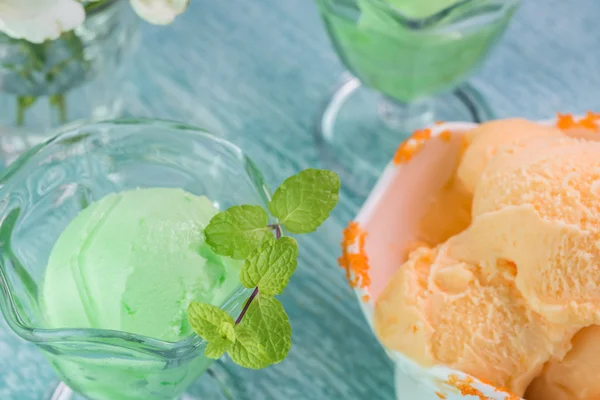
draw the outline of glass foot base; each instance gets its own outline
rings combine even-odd
[[[62,382],[60,382],[52,395],[48,400],[88,400],[88,399],[72,391],[67,385]],[[201,397],[199,395],[190,393],[185,393],[176,400],[201,400]],[[219,397],[225,399],[231,399],[228,397]]]
[[[244,391],[238,386],[233,374],[226,362],[219,360],[209,369],[179,397],[172,400],[204,400],[208,399],[221,400],[232,400]],[[63,382],[59,382],[54,389],[49,397],[46,397],[47,400],[88,400],[87,398],[75,392],[71,389]]]
[[[315,132],[315,137],[322,161],[325,167],[338,173],[346,190],[358,196],[367,196],[381,172],[391,159],[398,145],[417,129],[421,129],[438,121],[463,121],[482,122],[494,117],[480,93],[472,86],[467,84],[446,95],[421,101],[417,103],[404,105],[392,102],[376,92],[362,85],[357,78],[349,77],[333,94],[324,110]]]

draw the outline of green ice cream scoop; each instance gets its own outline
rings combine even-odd
[[[169,341],[177,341],[193,333],[187,322],[187,307],[191,301],[221,305],[239,283],[239,273],[241,262],[216,255],[205,242],[203,230],[218,210],[206,197],[192,195],[180,189],[164,188],[132,190],[109,195],[90,205],[78,214],[62,233],[52,249],[45,275],[41,297],[41,305],[47,327],[52,328],[94,328],[118,330]]]

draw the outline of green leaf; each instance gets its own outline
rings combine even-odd
[[[194,331],[201,337],[208,342],[205,351],[206,358],[218,359],[226,352],[233,347],[236,340],[235,322],[231,316],[224,311],[213,305],[203,303],[193,302],[188,308],[188,319]]]
[[[268,366],[272,363],[270,358],[260,340],[257,333],[251,328],[242,324],[238,324],[236,327],[236,336],[237,340],[228,354],[235,363],[245,368],[258,369],[264,368]]]
[[[259,206],[253,205],[242,205],[232,207],[215,215],[211,220],[205,230],[206,241],[212,248],[217,253],[223,256],[229,256],[235,259],[242,260],[246,258],[251,252],[265,242],[275,240],[270,228],[266,226],[268,222],[268,215],[266,211]]]
[[[231,320],[223,321],[220,326],[219,329],[222,338],[231,342],[233,342],[236,340],[235,325],[235,321],[234,323],[232,318]]]
[[[281,293],[287,285],[297,266],[298,247],[296,242],[293,238],[287,237],[283,237],[273,242],[264,243],[258,248],[246,259],[245,263],[240,272],[240,280],[242,284],[248,288],[258,287],[261,294],[273,296]]]
[[[339,177],[333,172],[327,170],[307,169],[287,179],[283,183],[275,192],[269,206],[271,212],[291,233],[308,233],[313,231],[328,218],[330,213],[337,203],[339,194],[340,184]]]
[[[224,353],[228,351],[234,346],[234,342],[227,340],[221,340],[217,341],[208,343],[205,350],[205,357],[213,359],[219,359]]]
[[[235,323],[234,319],[226,312],[216,306],[204,303],[192,302],[188,308],[188,320],[192,328],[197,334],[208,342],[217,342],[224,339],[231,341],[235,341],[235,333],[233,327]]]
[[[227,351],[233,346],[236,340],[235,325],[232,319],[226,321],[222,321],[219,327],[220,338],[214,341],[208,343],[205,351],[205,355],[209,358],[218,359]]]
[[[291,347],[291,338],[292,332],[288,317],[283,307],[279,301],[273,297],[265,295],[259,293],[249,307],[241,323],[236,326],[237,341],[240,336],[239,329],[245,330],[247,327],[256,333],[256,339],[260,345],[258,348],[262,347],[268,356],[269,364],[277,364],[285,358]]]

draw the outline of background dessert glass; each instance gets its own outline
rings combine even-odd
[[[341,60],[352,74],[332,96],[323,113],[316,132],[317,143],[323,160],[327,167],[336,171],[349,188],[361,195],[366,195],[398,145],[412,131],[426,127],[435,121],[456,120],[479,122],[491,118],[492,113],[481,95],[471,85],[461,85],[483,60],[504,32],[520,0],[446,0],[437,2],[401,0],[316,0],[331,40]]]
[[[0,190],[0,286],[2,290],[1,307],[8,325],[20,337],[37,345],[45,355],[58,375],[70,388],[93,400],[171,400],[176,398],[209,367],[212,361],[204,356],[205,342],[195,335],[183,341],[172,343],[122,332],[96,329],[46,329],[37,297],[51,249],[62,231],[83,207],[109,193],[140,187],[177,187],[198,195],[206,195],[220,210],[236,204],[258,204],[266,207],[269,195],[261,174],[252,162],[237,147],[202,130],[175,123],[143,120],[98,123],[68,130],[25,153],[0,176],[3,186]],[[240,285],[222,306],[236,317],[241,305],[249,293]],[[72,398],[72,391],[62,385],[54,395],[53,400]]]

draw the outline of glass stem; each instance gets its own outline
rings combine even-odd
[[[49,99],[50,105],[55,108],[58,114],[58,119],[60,124],[63,124],[67,122],[67,110],[65,96],[62,92],[61,94],[52,95]]]
[[[74,395],[72,391],[67,385],[62,382],[60,382],[57,386],[50,399],[47,400],[72,400],[74,396]]]
[[[378,105],[379,114],[389,128],[406,133],[431,125],[434,121],[434,101],[430,99],[425,99],[408,103],[403,103],[383,96]]]
[[[24,126],[26,117],[25,119],[26,111],[36,102],[37,98],[33,96],[17,96],[17,103],[16,126]]]

